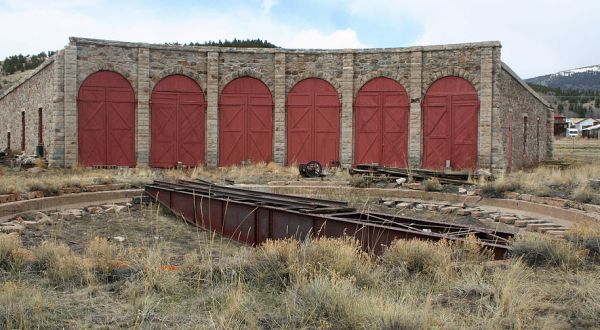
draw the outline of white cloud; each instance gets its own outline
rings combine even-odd
[[[553,72],[563,69],[600,63],[600,43],[594,42],[594,38],[600,34],[600,26],[597,22],[597,14],[600,10],[600,2],[592,0],[575,1],[568,3],[561,0],[532,0],[528,1],[516,0],[496,1],[464,0],[444,1],[424,0],[420,1],[400,0],[393,1],[383,0],[352,0],[349,4],[351,12],[355,15],[377,19],[396,19],[398,15],[408,17],[422,26],[422,32],[414,41],[414,45],[457,43],[488,40],[499,40],[503,44],[502,57],[516,72],[525,77]]]
[[[316,29],[305,29],[298,32],[288,41],[281,45],[290,48],[317,48],[330,49],[353,48],[363,48],[365,47],[358,39],[356,32],[349,28],[338,30],[328,34],[324,34]]]
[[[262,0],[261,7],[263,11],[263,14],[269,13],[272,7],[278,4],[280,2],[277,0]]]

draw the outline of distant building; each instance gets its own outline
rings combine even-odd
[[[586,138],[595,139],[599,139],[600,137],[600,124],[598,124],[593,126],[592,126],[582,129],[582,137]]]
[[[569,128],[573,128],[577,129],[579,135],[581,135],[582,130],[600,123],[600,121],[595,119],[589,118],[571,118],[569,119],[568,120],[569,124]]]
[[[567,119],[565,116],[558,113],[554,113],[554,136],[557,137],[565,137],[567,134],[567,130],[569,126],[569,122],[568,124]]]

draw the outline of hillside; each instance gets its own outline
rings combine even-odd
[[[562,71],[555,73],[526,79],[527,83],[539,85],[554,88],[559,88],[565,90],[591,90],[600,91],[600,65],[594,65],[592,66],[585,67]]]

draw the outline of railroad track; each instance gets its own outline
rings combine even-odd
[[[309,236],[337,237],[346,235],[355,237],[360,241],[364,249],[379,254],[396,239],[412,239],[464,241],[471,235],[476,237],[483,248],[492,250],[497,259],[503,258],[510,249],[509,241],[513,234],[489,229],[404,217],[372,212],[366,213],[350,207],[344,202],[254,191],[218,185],[203,180],[193,181],[180,180],[176,182],[156,181],[145,186],[145,192],[155,200],[182,217],[189,223],[251,245],[257,245],[269,239],[296,238],[302,240]]]

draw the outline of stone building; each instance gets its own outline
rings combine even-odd
[[[324,164],[337,163],[344,165],[372,162],[399,167],[469,170],[480,168],[501,171],[531,166],[552,156],[553,123],[551,107],[525,84],[501,59],[501,44],[496,42],[401,48],[328,50],[254,49],[179,46],[72,38],[69,44],[35,70],[26,78],[0,96],[0,148],[7,147],[9,135],[12,149],[32,153],[42,144],[50,165],[56,167],[116,165],[170,167],[178,164],[220,166],[235,164],[248,160],[292,164],[315,160]]]

